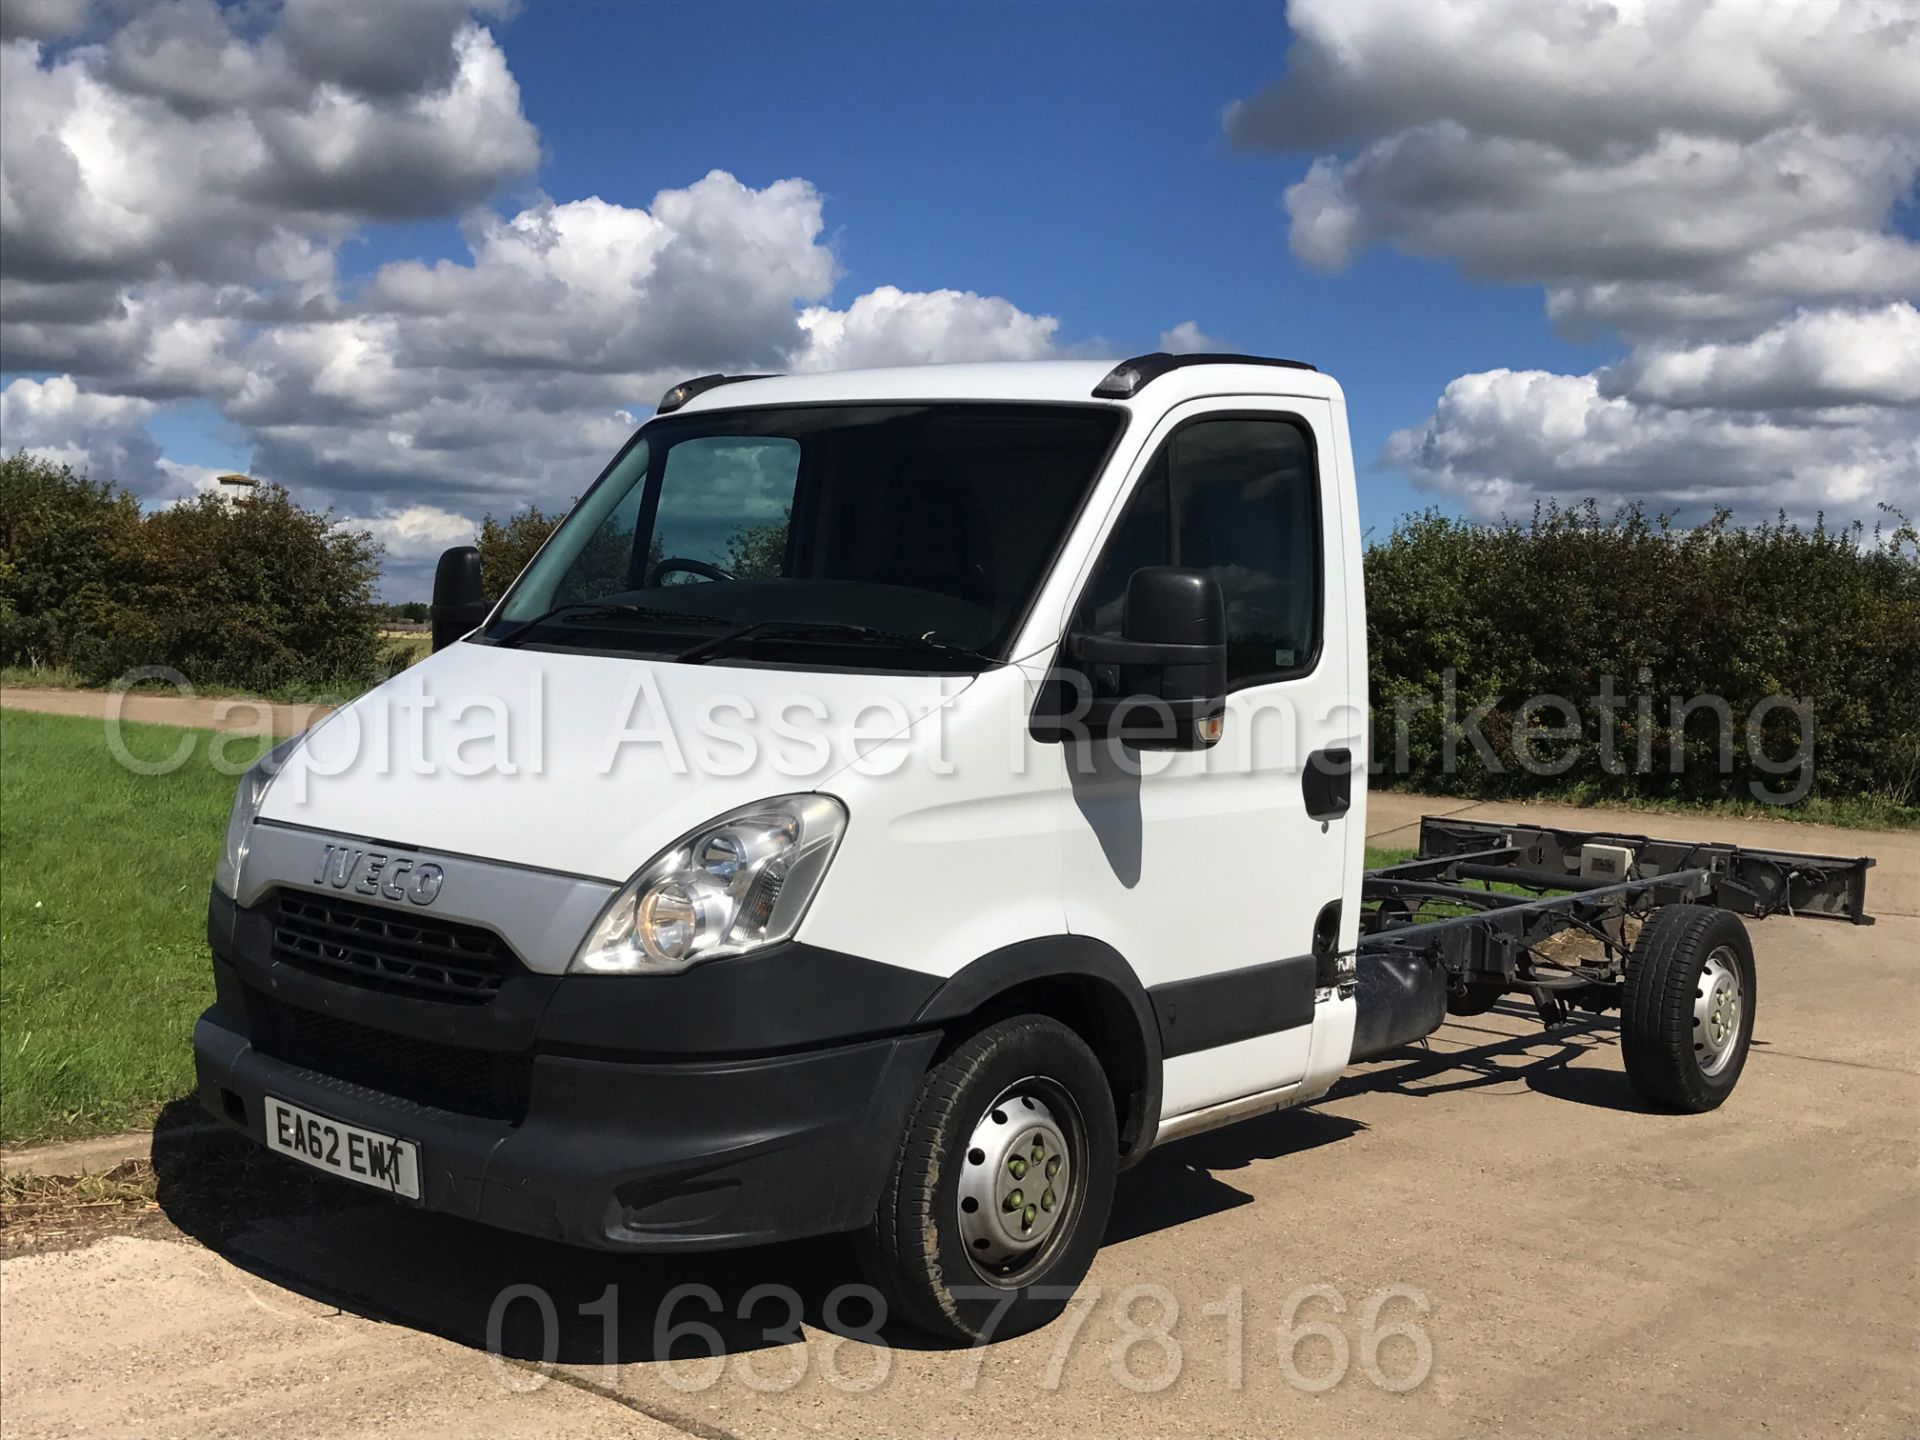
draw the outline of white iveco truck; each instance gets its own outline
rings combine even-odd
[[[217,999],[194,1032],[200,1092],[211,1113],[276,1151],[424,1207],[604,1250],[690,1251],[849,1231],[896,1317],[952,1338],[1030,1329],[1057,1313],[1099,1247],[1118,1173],[1162,1142],[1325,1094],[1344,1070],[1514,994],[1554,1025],[1576,1008],[1620,1010],[1625,1067],[1644,1096],[1684,1112],[1716,1107],[1738,1081],[1754,1021],[1755,965],[1741,918],[1780,911],[1863,922],[1865,862],[1515,826],[1427,821],[1416,861],[1364,870],[1367,658],[1355,471],[1339,385],[1305,364],[1243,356],[1152,354],[1121,363],[992,364],[785,377],[704,376],[673,388],[497,603],[482,599],[477,552],[449,551],[436,578],[435,653],[274,752],[240,785],[210,903]]]

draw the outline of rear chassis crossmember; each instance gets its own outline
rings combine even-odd
[[[1871,924],[1865,897],[1866,874],[1875,861],[1747,848],[1726,843],[1665,840],[1639,835],[1427,817],[1422,822],[1418,857],[1365,873],[1358,964],[1397,967],[1419,958],[1445,972],[1448,1010],[1474,1014],[1510,991],[1530,995],[1544,1025],[1564,1022],[1576,1007],[1597,1012],[1619,1007],[1636,924],[1659,905],[1702,903],[1756,919],[1778,914]],[[1353,973],[1336,977],[1343,992],[1352,993]]]

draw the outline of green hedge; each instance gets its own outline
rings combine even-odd
[[[477,540],[482,570],[482,592],[490,600],[498,600],[565,516],[565,510],[549,514],[532,505],[500,521],[490,513],[484,516]]]
[[[1528,523],[1472,524],[1430,512],[1407,519],[1366,555],[1376,774],[1432,792],[1516,795],[1577,789],[1592,797],[1752,800],[1762,795],[1870,798],[1900,807],[1920,803],[1920,538],[1901,516],[1874,531],[1802,529],[1784,521],[1736,528],[1723,516],[1698,529],[1676,529],[1632,506],[1606,520],[1590,505],[1543,509]],[[1523,702],[1541,694],[1567,697],[1578,713],[1534,712],[1564,734],[1528,740],[1521,728]],[[1721,696],[1730,725],[1709,702],[1675,715],[1674,702]],[[1477,713],[1484,748],[1464,733],[1467,718]],[[1811,737],[1811,764],[1795,763],[1802,736]],[[1618,705],[1599,703],[1609,683]]]
[[[19,453],[0,461],[0,654],[8,665],[71,670],[88,683],[106,685],[138,666],[170,666],[198,686],[275,693],[293,690],[338,691],[363,688],[383,674],[374,591],[381,550],[368,534],[337,529],[331,515],[304,510],[278,486],[260,485],[236,499],[211,494],[145,514],[125,491]]]

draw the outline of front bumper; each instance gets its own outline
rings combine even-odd
[[[331,1118],[419,1144],[423,1206],[525,1233],[598,1248],[655,1250],[727,1248],[858,1228],[871,1215],[909,1103],[938,1037],[931,1035],[882,1040],[794,1056],[700,1064],[633,1064],[554,1058],[535,1060],[529,1112],[519,1125],[436,1110],[263,1055],[215,1007],[204,1013],[193,1031],[199,1094],[209,1113],[264,1145],[264,1097],[270,1095]]]
[[[342,1078],[273,1053],[271,1009],[285,1005],[396,1036],[423,1029],[428,1005],[373,996],[297,972],[268,958],[255,915],[216,895],[210,922],[218,1000],[198,1021],[193,1036],[199,1096],[212,1116],[263,1145],[266,1095],[340,1121],[418,1144],[423,1206],[529,1234],[607,1250],[694,1250],[728,1248],[855,1229],[870,1219],[918,1084],[939,1041],[937,1032],[829,1039],[771,1054],[660,1054],[551,1042],[552,1031],[576,1038],[582,1022],[568,996],[574,980],[546,977],[524,996],[504,992],[491,1022],[477,1011],[435,1038],[510,1048],[527,1069],[512,1118],[456,1112]],[[595,1021],[611,1033],[618,1018],[604,1004],[609,995],[655,1011],[664,995],[646,982],[613,981],[632,990],[588,986],[603,1002]]]

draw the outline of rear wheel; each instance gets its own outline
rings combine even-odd
[[[1061,1311],[1092,1263],[1107,1222],[1117,1169],[1116,1123],[1111,1090],[1100,1064],[1079,1036],[1050,1017],[1027,1015],[999,1022],[965,1041],[925,1077],[873,1222],[860,1239],[865,1268],[887,1297],[893,1314],[928,1333],[960,1340],[1016,1335],[1046,1324]]]
[[[1622,1050],[1627,1072],[1638,1093],[1654,1104],[1692,1114],[1717,1108],[1732,1091],[1746,1062],[1754,1021],[1755,967],[1747,929],[1735,914],[1699,906],[1677,905],[1656,909],[1641,930],[1628,961],[1622,1028]]]

